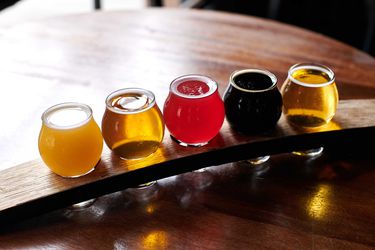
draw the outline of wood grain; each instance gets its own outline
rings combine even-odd
[[[4,224],[36,215],[110,193],[139,185],[144,183],[206,167],[253,158],[264,155],[284,153],[323,146],[334,146],[340,149],[344,147],[358,147],[358,145],[368,145],[371,141],[367,138],[372,138],[375,134],[375,99],[363,100],[341,101],[337,113],[332,121],[324,127],[310,131],[304,131],[296,130],[287,123],[284,117],[280,120],[275,130],[261,135],[240,135],[234,131],[225,123],[218,136],[213,139],[207,146],[197,148],[181,146],[174,142],[167,133],[160,149],[152,155],[144,159],[138,160],[123,160],[109,152],[104,153],[100,162],[93,173],[83,177],[74,179],[64,179],[46,170],[46,166],[40,161],[26,163],[0,172],[0,223]]]
[[[268,171],[257,173],[247,166],[227,164],[209,168],[202,178],[202,173],[189,173],[161,180],[151,193],[128,189],[124,191],[101,197],[89,208],[81,211],[59,210],[12,226],[2,227],[0,237],[0,249],[34,249],[47,248],[70,249],[121,249],[125,248],[134,249],[272,249],[321,249],[371,249],[375,248],[374,229],[374,202],[375,176],[372,157],[360,154],[327,154],[313,161],[288,154],[276,155],[267,163]],[[203,188],[198,185],[203,180],[209,180],[212,184]]]
[[[2,119],[0,126],[0,168],[4,169],[39,157],[37,149],[37,138],[41,123],[40,115],[48,106],[65,101],[80,101],[90,105],[99,124],[104,110],[104,99],[112,91],[120,88],[136,86],[149,89],[155,93],[158,105],[162,106],[168,92],[168,84],[178,76],[190,73],[205,74],[218,81],[220,94],[224,92],[231,71],[243,68],[265,68],[276,74],[280,87],[290,66],[300,62],[321,62],[334,70],[341,100],[352,99],[375,99],[375,60],[370,56],[349,46],[313,32],[263,19],[225,13],[195,10],[150,9],[138,11],[102,12],[64,17],[20,25],[0,31],[0,108]],[[92,207],[82,211],[58,210],[15,224],[1,227],[0,249],[30,249],[34,248],[83,249],[252,249],[373,249],[375,225],[375,182],[373,153],[370,147],[363,147],[359,140],[371,141],[374,137],[372,127],[368,129],[329,132],[321,137],[306,135],[304,139],[312,143],[327,143],[324,156],[314,159],[307,159],[285,154],[273,155],[260,172],[236,162],[208,168],[208,172],[183,174],[159,180],[154,192],[129,189],[100,197]],[[145,164],[151,165],[172,154],[183,156],[181,160],[165,167],[143,168],[141,163],[121,163],[105,150],[102,164],[92,174],[78,180],[65,180],[54,175],[38,160],[15,166],[28,186],[46,189],[39,192],[15,182],[20,180],[8,169],[0,172],[0,195],[7,193],[13,195],[10,206],[18,205],[25,214],[10,209],[10,215],[17,213],[18,220],[93,196],[127,187],[152,177],[144,174],[147,168],[154,178],[222,162],[225,153],[218,157],[194,158],[189,165],[179,165],[187,153],[178,147],[173,149],[161,150]],[[228,137],[225,126],[222,133],[208,149],[213,150],[227,143],[246,140],[240,136]],[[356,120],[358,114],[375,110],[357,109],[367,101],[353,101],[357,110],[354,114],[341,114],[342,124]],[[253,148],[239,145],[249,157],[263,150],[257,140],[265,140],[265,136],[251,138]],[[243,151],[235,151],[227,160],[244,159]],[[25,193],[38,202],[19,204],[16,200],[25,198]],[[95,189],[84,185],[96,178],[103,184]],[[279,145],[274,151],[288,151],[288,145]],[[200,155],[201,149],[190,149],[189,154]],[[106,185],[107,176],[121,176],[110,180],[113,185]],[[120,178],[125,171],[133,172],[124,180]],[[59,195],[44,197],[42,193],[50,194],[62,191]],[[369,112],[362,123],[374,117]],[[2,217],[8,222],[15,218]],[[276,132],[284,131],[282,125]],[[167,136],[165,143],[171,143]]]
[[[288,68],[295,63],[304,62],[313,62],[325,64],[335,70],[340,99],[375,98],[374,82],[375,76],[375,63],[372,57],[351,47],[318,34],[272,21],[257,18],[231,14],[197,10],[150,9],[142,11],[110,12],[101,12],[84,15],[74,15],[21,25],[0,31],[0,83],[2,87],[0,94],[0,104],[3,117],[9,117],[0,124],[1,131],[0,136],[0,168],[5,168],[31,160],[40,158],[36,144],[41,123],[40,117],[44,110],[55,104],[68,101],[78,101],[90,105],[93,109],[95,118],[99,124],[105,108],[104,101],[107,95],[117,89],[128,87],[141,87],[149,89],[155,93],[158,104],[162,106],[167,95],[170,82],[178,76],[193,73],[205,74],[216,80],[220,84],[219,91],[223,94],[232,71],[244,68],[265,68],[277,75],[279,87],[286,77]],[[5,108],[12,103],[12,109]]]

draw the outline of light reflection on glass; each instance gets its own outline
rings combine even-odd
[[[328,131],[339,130],[341,129],[341,126],[337,123],[333,121],[330,121],[330,122],[322,126],[316,127],[309,127],[293,128],[295,129],[305,133],[322,132]],[[319,157],[322,153],[324,149],[323,147],[317,147],[319,148],[308,149],[310,150],[298,151],[293,151],[293,154],[301,156],[309,157],[314,158]]]
[[[328,208],[330,201],[331,191],[331,187],[323,184],[318,187],[318,190],[307,203],[307,211],[310,216],[315,219],[322,219],[326,216]]]
[[[129,160],[122,160],[117,164],[127,169],[129,171],[131,171],[139,169],[162,162],[166,160],[165,153],[164,149],[160,146],[154,153],[147,157],[141,159]]]
[[[166,232],[162,231],[153,231],[149,233],[148,233],[144,239],[143,238],[142,244],[144,249],[167,249],[168,245],[168,236]]]
[[[319,127],[314,127],[298,128],[304,132],[322,132],[329,131],[340,130],[342,128],[334,119],[332,120],[326,124]]]

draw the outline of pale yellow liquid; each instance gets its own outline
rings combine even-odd
[[[102,122],[102,130],[104,139],[109,148],[117,155],[126,159],[137,159],[145,157],[155,152],[159,147],[164,135],[164,123],[161,112],[156,104],[154,106],[144,111],[137,113],[122,114],[111,111],[113,110],[106,109]],[[132,104],[132,102],[127,103],[120,106],[121,100],[114,100],[111,105],[120,110],[127,110],[123,107],[129,107],[133,105],[137,108],[137,104]],[[143,97],[137,97],[141,102]],[[128,95],[122,95],[126,99]],[[145,105],[147,106],[147,100]]]
[[[67,129],[58,129],[49,127],[44,124],[42,126],[39,137],[39,149],[41,157],[47,166],[55,173],[64,177],[78,177],[92,171],[100,159],[102,151],[103,142],[100,130],[92,117],[86,124],[80,126]]]
[[[283,86],[281,91],[283,95],[283,111],[289,122],[296,126],[307,127],[318,127],[326,124],[334,117],[338,104],[338,94],[336,86],[334,82],[328,85],[319,87],[309,87],[300,85],[295,83],[289,79],[287,79]],[[293,78],[301,82],[311,84],[322,84],[330,81],[329,77],[325,72],[313,69],[312,70],[306,69],[298,69],[291,74]]]

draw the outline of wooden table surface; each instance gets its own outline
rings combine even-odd
[[[244,68],[266,68],[277,75],[279,87],[285,78],[289,67],[297,62],[315,62],[325,64],[334,70],[341,99],[375,99],[375,59],[351,47],[318,34],[263,19],[222,13],[193,10],[166,10],[153,9],[140,11],[104,12],[63,17],[21,25],[0,31],[0,100],[2,121],[0,127],[0,170],[40,157],[37,150],[37,138],[41,124],[40,115],[48,106],[65,101],[79,101],[91,106],[99,124],[105,107],[104,99],[112,90],[135,86],[147,88],[156,94],[157,103],[161,107],[168,93],[169,82],[178,76],[191,73],[205,74],[218,81],[220,94],[224,92],[231,71]],[[363,148],[349,148],[343,153],[328,148],[324,155],[316,159],[307,159],[285,154],[272,156],[264,172],[255,172],[247,166],[235,163],[212,167],[206,173],[188,173],[160,180],[156,186],[146,191],[130,189],[100,197],[93,206],[83,211],[59,210],[1,229],[0,248],[55,248],[74,249],[85,248],[108,249],[174,249],[178,248],[239,249],[259,248],[298,249],[326,248],[331,249],[370,249],[375,247],[375,186],[374,157]]]

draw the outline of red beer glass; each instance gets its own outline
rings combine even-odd
[[[176,78],[170,85],[170,89],[169,94],[165,102],[163,112],[166,125],[170,133],[172,138],[184,146],[202,146],[206,144],[217,135],[223,123],[225,115],[224,105],[218,91],[218,86],[216,82],[207,76],[199,75],[186,75]]]

